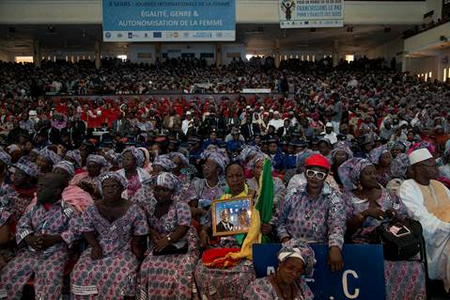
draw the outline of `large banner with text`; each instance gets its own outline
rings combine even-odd
[[[107,42],[144,42],[167,41],[234,41],[236,24],[235,9],[235,0],[127,0],[123,1],[103,0],[103,40]]]
[[[338,300],[358,299],[363,300],[382,300],[386,299],[386,295],[384,273],[384,267],[383,250],[381,245],[349,245],[345,244],[343,248],[342,253],[344,261],[344,269],[338,272],[332,272],[327,264],[328,254],[328,245],[311,245],[314,250],[317,262],[314,269],[313,279],[307,279],[308,285],[314,293],[314,299],[325,300],[333,299]],[[277,253],[281,248],[281,244],[255,244],[253,247],[253,262],[257,277],[264,277],[271,273],[275,272],[278,264],[277,257]]]
[[[299,28],[342,27],[344,24],[344,0],[279,0],[279,8],[280,28]]]

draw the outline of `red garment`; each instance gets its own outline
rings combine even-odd
[[[322,155],[320,154],[312,154],[305,162],[305,167],[311,167],[315,166],[322,167],[328,170],[332,169],[328,159]]]
[[[203,264],[207,267],[214,268],[226,268],[234,266],[238,264],[241,260],[235,260],[228,258],[226,260],[225,256],[229,253],[236,253],[240,252],[241,248],[212,248],[214,249],[209,249],[204,252],[202,256],[202,260]]]

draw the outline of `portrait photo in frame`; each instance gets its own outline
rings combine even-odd
[[[213,201],[211,206],[212,214],[212,218],[213,236],[222,236],[233,235],[243,233],[247,233],[250,225],[252,204],[253,206],[253,200],[251,196],[246,196],[244,197],[240,197],[216,200]]]

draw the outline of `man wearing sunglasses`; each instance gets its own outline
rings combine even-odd
[[[286,197],[286,201],[277,224],[277,232],[280,239],[283,243],[293,238],[301,240],[310,243],[327,243],[329,247],[329,264],[332,271],[337,271],[343,269],[343,261],[341,253],[346,227],[346,216],[343,201],[337,191],[331,188],[325,181],[331,167],[330,163],[327,158],[319,154],[312,154],[305,162],[305,175],[307,183],[299,187],[292,190]]]

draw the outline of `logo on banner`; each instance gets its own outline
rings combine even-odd
[[[189,36],[189,32],[184,32],[183,34],[184,38],[188,38]]]
[[[162,32],[153,32],[153,38],[162,38]]]
[[[131,39],[133,38],[133,33],[132,32],[128,32],[128,38]]]
[[[106,32],[105,35],[105,36],[107,39],[111,38],[112,34],[110,32]]]
[[[122,38],[123,36],[123,34],[122,33],[118,33],[117,36],[117,38]]]
[[[178,38],[179,37],[179,33],[178,32],[174,32],[173,35],[174,38]]]

